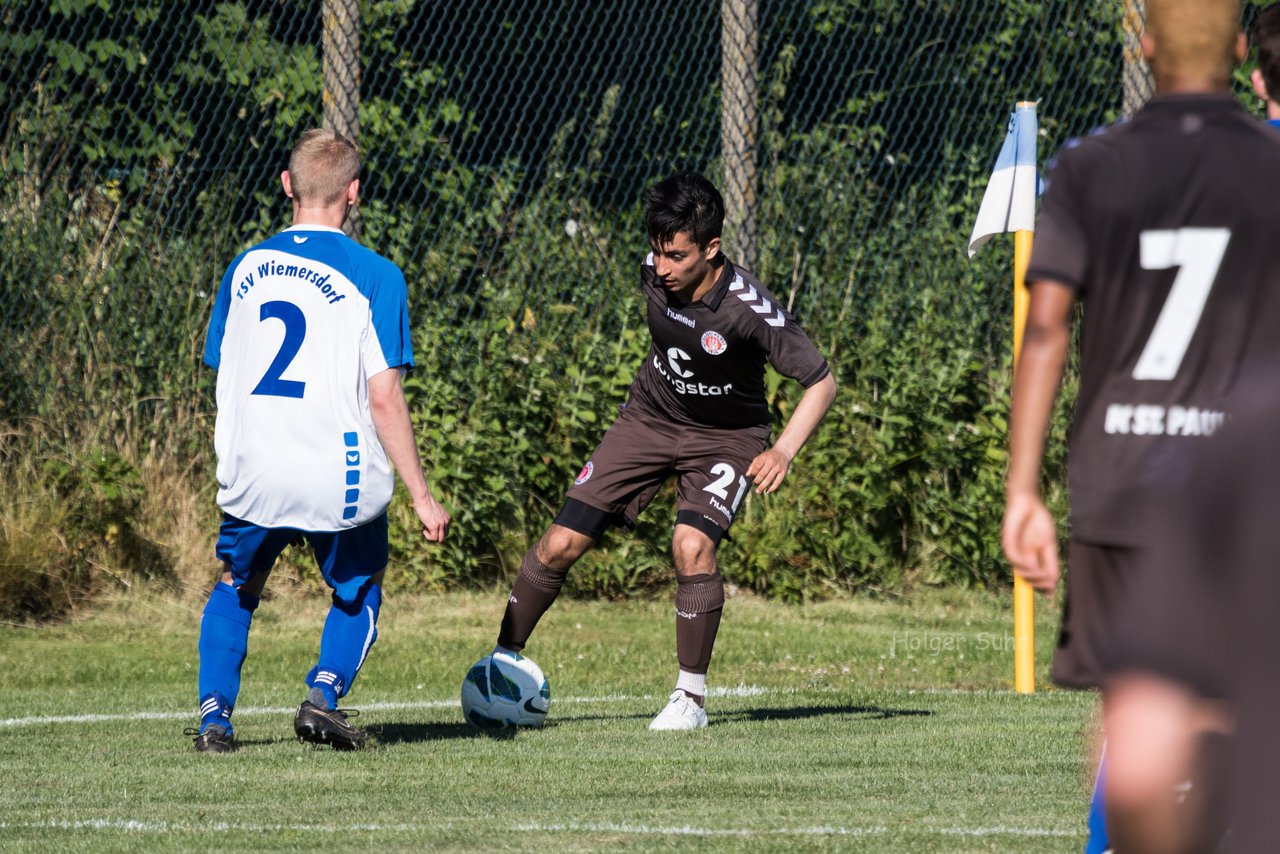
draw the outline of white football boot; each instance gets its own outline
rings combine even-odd
[[[670,696],[668,705],[656,716],[649,726],[650,730],[670,731],[679,730],[694,730],[708,726],[708,718],[704,709],[680,690],[676,690]]]

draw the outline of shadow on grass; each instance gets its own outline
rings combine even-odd
[[[748,709],[713,713],[712,723],[721,723],[799,719],[829,716],[856,716],[876,720],[885,720],[900,717],[931,717],[935,712],[921,709],[904,709],[862,705],[842,706],[808,706]],[[510,740],[516,738],[522,730],[517,728],[481,729],[464,722],[419,724],[393,723],[369,727],[369,732],[384,745],[453,739],[475,739]],[[653,716],[646,712],[637,714],[583,715],[555,715],[543,728],[548,728],[575,723],[637,719],[648,720]]]
[[[549,721],[548,725],[563,723],[573,723],[623,720],[634,719],[651,720],[661,709],[660,705],[656,710],[629,714],[593,714],[571,715],[558,714],[552,709],[553,721]]]
[[[838,715],[855,715],[873,719],[889,719],[899,717],[920,717],[931,716],[935,713],[928,710],[887,708],[876,706],[852,705],[848,706],[810,706],[745,709],[721,712],[713,706],[709,711],[711,723],[799,719]],[[553,711],[554,723],[573,723],[618,720],[637,719],[650,720],[656,712],[645,712],[634,714],[602,714],[560,715]]]
[[[495,740],[509,740],[515,738],[519,730],[512,728],[481,729],[470,724],[459,721],[459,723],[432,723],[426,724],[392,723],[367,727],[368,731],[384,745],[455,739],[468,739],[485,738]]]
[[[887,708],[878,706],[853,705],[849,706],[799,706],[795,707],[747,709],[714,714],[714,721],[754,721],[800,719],[836,715],[853,715],[874,719],[889,719],[899,717],[925,717],[935,714],[931,710]]]

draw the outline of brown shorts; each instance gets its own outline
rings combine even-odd
[[[1065,601],[1058,643],[1051,670],[1052,680],[1059,685],[1072,688],[1097,688],[1103,685],[1118,612],[1137,571],[1137,548],[1089,544],[1073,540],[1069,543]]]
[[[668,477],[677,477],[678,513],[695,513],[727,532],[741,502],[753,482],[744,474],[752,461],[765,449],[770,430],[767,426],[733,429],[681,425],[624,408],[579,474],[566,497],[615,516],[622,524],[631,527]]]

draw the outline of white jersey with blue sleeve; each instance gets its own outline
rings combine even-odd
[[[217,370],[215,444],[217,456],[218,504],[227,514],[264,527],[288,527],[308,531],[334,531],[362,525],[383,513],[390,502],[395,477],[371,419],[367,379],[387,369],[413,366],[404,275],[394,264],[330,227],[296,225],[248,250],[233,261],[222,279],[207,334],[203,361]]]

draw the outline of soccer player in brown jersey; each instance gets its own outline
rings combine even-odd
[[[1280,455],[1274,453],[1280,429],[1279,365],[1264,365],[1236,387],[1230,406],[1233,416],[1217,441],[1196,447],[1188,466],[1188,488],[1171,496],[1161,509],[1164,536],[1140,558],[1135,583],[1121,602],[1115,647],[1108,664],[1106,729],[1109,737],[1108,811],[1116,850],[1124,852],[1252,852],[1273,850],[1280,837],[1280,736],[1274,722],[1280,699],[1280,644],[1275,628],[1280,597],[1280,529],[1274,521],[1280,501]],[[1213,791],[1189,806],[1169,797],[1176,784],[1196,775],[1206,754],[1198,739],[1197,720],[1207,699],[1216,698],[1231,710],[1232,736],[1211,755]]]
[[[1230,91],[1232,69],[1245,55],[1238,0],[1149,0],[1143,46],[1156,78],[1157,96],[1130,120],[1065,148],[1050,173],[1028,273],[1030,304],[1023,350],[1012,393],[1011,455],[1001,543],[1015,571],[1043,593],[1053,593],[1060,578],[1055,523],[1039,494],[1040,469],[1047,426],[1068,353],[1074,303],[1082,300],[1080,382],[1070,441],[1070,576],[1052,677],[1065,687],[1102,688],[1120,594],[1132,583],[1135,562],[1162,534],[1156,500],[1184,488],[1187,454],[1219,429],[1229,414],[1223,402],[1244,368],[1277,348],[1280,243],[1271,233],[1280,186],[1280,139],[1236,102]],[[1090,852],[1105,834],[1092,820]]]
[[[646,229],[652,251],[639,270],[652,342],[619,415],[581,471],[553,523],[525,556],[506,606],[496,650],[521,652],[538,621],[556,599],[570,567],[599,540],[611,523],[630,527],[667,478],[676,477],[678,501],[672,544],[677,581],[675,601],[678,677],[667,705],[649,726],[656,730],[688,730],[706,726],[706,676],[725,598],[716,551],[749,487],[759,494],[774,493],[785,479],[791,463],[834,400],[835,382],[824,358],[780,304],[751,273],[731,263],[720,250],[724,207],[720,192],[703,176],[685,172],[658,183],[644,195]],[[806,388],[778,439],[769,447],[771,415],[764,394],[765,362]]]

